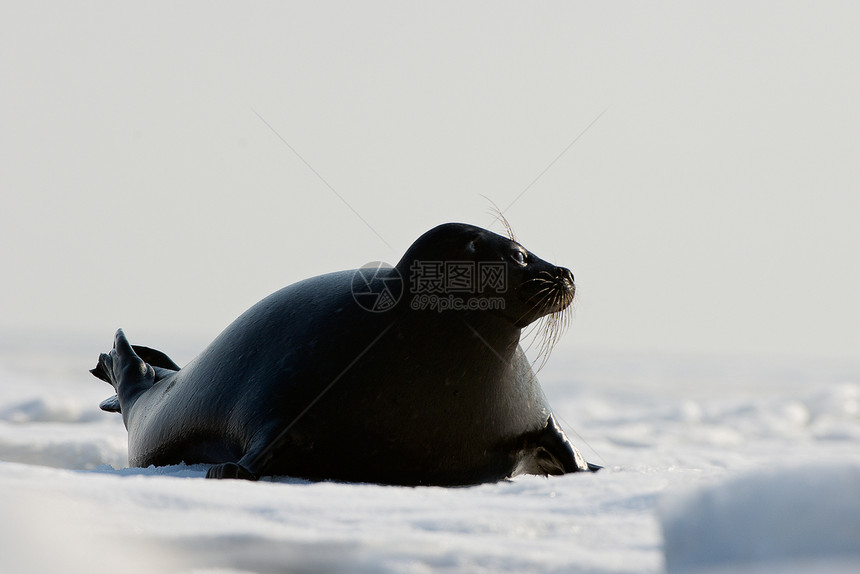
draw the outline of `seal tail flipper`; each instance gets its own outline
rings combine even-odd
[[[162,352],[148,347],[136,345],[132,345],[133,351],[144,361],[155,367],[159,367],[168,371],[179,371],[180,367],[165,354]]]
[[[155,383],[180,370],[178,365],[162,352],[145,346],[131,345],[132,349],[137,356],[152,367],[155,373]],[[95,368],[90,370],[91,374],[104,381],[115,386],[111,379],[108,355],[103,354]],[[118,396],[114,395],[100,403],[100,409],[109,412],[122,412]]]
[[[101,380],[110,384],[115,388],[117,386],[112,379],[112,368],[110,365],[110,356],[103,353],[99,355],[99,360],[95,368],[91,369],[90,373]],[[99,406],[101,410],[108,412],[113,412],[122,413],[117,394],[101,402]]]
[[[117,390],[117,395],[102,402],[100,406],[103,410],[114,412],[122,412],[125,420],[129,406],[144,392],[153,386],[156,380],[156,369],[138,356],[121,329],[116,334],[113,349],[108,353],[101,353],[98,364],[91,372],[94,376],[111,384]],[[156,359],[164,365],[163,359],[175,366],[173,362],[162,353],[156,351]],[[159,371],[176,372],[159,367]]]
[[[136,355],[145,362],[155,368],[156,374],[156,381],[164,378],[168,375],[181,369],[178,365],[162,352],[148,347],[136,345],[132,345],[131,348]],[[105,360],[101,356],[95,368],[91,369],[90,373],[109,384],[113,384],[111,380]]]
[[[117,394],[101,402],[99,406],[101,410],[108,412],[115,412],[120,413],[122,412]],[[155,366],[153,369],[155,373],[155,384],[178,371],[163,368]],[[99,370],[98,367],[89,371],[99,378],[102,378],[103,370]]]
[[[107,369],[106,364],[103,358],[106,355],[101,353],[98,363],[95,368],[89,370],[89,372],[96,377],[103,381],[113,385],[109,373]]]

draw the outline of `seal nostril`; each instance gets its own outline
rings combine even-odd
[[[574,282],[574,276],[570,270],[566,268],[562,268],[558,267],[557,270],[557,274],[558,278],[566,282],[573,284]]]

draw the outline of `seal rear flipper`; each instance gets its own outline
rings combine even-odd
[[[121,408],[118,397],[119,396],[115,395],[106,399],[99,404],[99,408],[103,411],[121,413]],[[155,383],[156,383],[177,371],[175,371],[166,369],[159,367],[154,367],[155,377]],[[93,375],[106,382],[112,384],[108,375],[98,366],[90,371]]]
[[[107,363],[106,354],[102,353],[96,366],[90,370],[91,374],[103,381],[113,385],[113,383],[110,376],[111,368]]]
[[[179,371],[180,367],[165,354],[163,352],[142,346],[132,345],[131,348],[138,357],[153,367],[156,374],[156,382],[175,372]],[[91,374],[103,381],[113,385],[110,375],[111,366],[103,353],[96,367],[90,370]]]
[[[207,470],[206,478],[223,479],[242,479],[254,481],[258,480],[263,474],[265,465],[260,463],[263,460],[268,460],[268,449],[252,449],[247,453],[237,462],[227,462],[214,465]]]
[[[269,463],[272,459],[274,449],[284,438],[279,436],[273,439],[271,433],[263,432],[251,441],[242,457],[236,462],[227,462],[213,465],[207,472],[206,478],[224,479],[222,478],[243,479],[255,481],[269,473]]]
[[[118,395],[114,395],[108,398],[101,402],[99,406],[101,410],[108,412],[112,412],[121,413],[121,407],[119,401]]]
[[[155,367],[159,367],[171,371],[179,371],[180,367],[165,354],[162,352],[148,347],[136,345],[132,345],[132,348],[137,355],[144,361]]]
[[[254,481],[258,480],[259,477],[252,473],[239,463],[229,462],[214,465],[207,470],[206,478],[217,479],[244,479]]]
[[[116,412],[122,412],[124,421],[128,425],[127,416],[128,410],[138,397],[155,384],[158,374],[155,367],[141,359],[135,352],[120,328],[115,335],[114,346],[110,353],[101,353],[97,366],[90,371],[96,377],[111,384],[117,392],[116,401],[112,398],[102,402],[101,407],[105,410]],[[175,371],[158,367],[162,377]],[[162,362],[162,357],[157,357],[158,362]],[[176,365],[167,359],[171,364]]]

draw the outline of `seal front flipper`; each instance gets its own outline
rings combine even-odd
[[[561,475],[569,473],[584,471],[597,471],[602,467],[588,463],[571,443],[551,414],[542,430],[524,435],[521,439],[523,441],[519,459],[512,475],[524,474],[549,475]]]

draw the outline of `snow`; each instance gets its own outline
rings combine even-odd
[[[748,564],[780,562],[780,572],[792,564],[833,561],[826,570],[832,572],[840,568],[837,564],[853,562],[855,570],[860,563],[860,464],[818,464],[814,459],[781,468],[734,478],[720,484],[666,497],[659,508],[664,533],[667,568],[670,572],[719,566],[736,571]]]
[[[30,355],[8,348],[0,352],[0,514],[0,572],[330,572],[726,572],[859,571],[860,552],[860,366],[852,362],[601,354],[557,351],[540,375],[553,408],[587,459],[607,467],[599,473],[548,478],[519,477],[511,481],[468,488],[408,488],[276,478],[257,482],[204,480],[205,466],[126,469],[126,435],[119,416],[99,411],[97,405],[111,390],[86,372],[98,352],[52,350]]]

